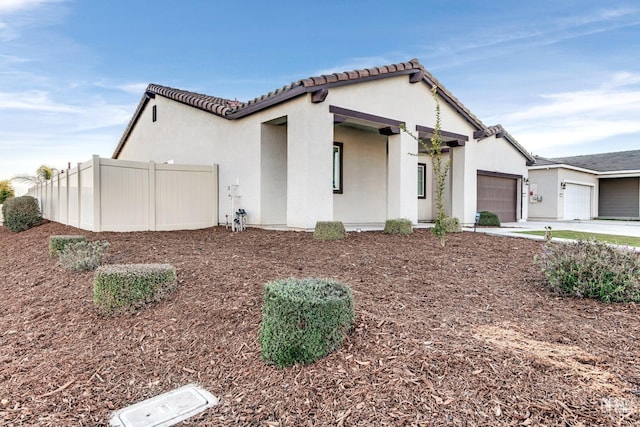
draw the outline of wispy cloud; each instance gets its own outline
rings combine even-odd
[[[640,132],[640,120],[638,120],[640,108],[640,73],[622,72],[613,75],[596,88],[571,92],[561,92],[541,95],[537,104],[523,110],[513,112],[502,117],[503,120],[524,145],[533,150],[545,149],[560,144],[566,145],[581,144]]]
[[[546,21],[535,26],[527,26],[526,30],[522,29],[521,23],[513,24],[505,23],[502,31],[497,34],[492,26],[490,32],[479,32],[470,38],[467,33],[463,39],[452,38],[438,45],[425,47],[425,57],[430,58],[434,65],[430,68],[437,69],[446,68],[493,57],[508,57],[511,53],[537,46],[546,46],[556,44],[568,40],[640,25],[640,8],[623,8],[603,9],[565,18],[551,18]]]
[[[76,113],[80,111],[78,108],[54,102],[46,92],[37,90],[18,93],[12,93],[0,92],[0,110],[23,110],[47,112],[68,113]]]

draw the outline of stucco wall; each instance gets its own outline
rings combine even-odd
[[[466,183],[465,188],[470,189],[465,194],[465,205],[464,212],[465,223],[473,223],[477,209],[477,171],[479,170],[514,175],[526,178],[528,174],[528,169],[526,165],[526,161],[520,152],[503,137],[499,138],[493,136],[480,140],[470,140],[465,146],[465,177]],[[521,219],[526,219],[529,213],[526,199],[527,189],[523,185],[522,178],[519,178],[517,184],[518,193],[517,197],[516,218]]]
[[[543,219],[560,220],[564,219],[565,210],[564,199],[564,193],[561,187],[562,182],[585,185],[592,187],[591,196],[591,213],[594,218],[598,215],[598,194],[597,189],[598,179],[594,174],[558,167],[553,168],[537,169],[529,169],[530,190],[536,189],[538,195],[542,197],[541,201],[535,201],[528,197],[529,215],[530,219]]]
[[[343,143],[343,194],[333,194],[334,204],[334,219],[349,223],[385,222],[387,215],[387,157],[386,150],[387,138],[377,132],[371,131],[367,132],[341,127],[336,127],[334,134],[335,141]]]
[[[407,75],[331,88],[325,102],[313,104],[308,94],[239,119],[230,121],[159,96],[150,100],[120,154],[121,159],[206,165],[219,163],[220,207],[220,222],[225,222],[225,214],[231,214],[228,186],[238,185],[234,207],[247,209],[249,224],[273,224],[285,221],[291,227],[310,228],[319,220],[339,219],[345,222],[380,222],[387,218],[406,217],[414,221],[433,218],[433,190],[422,202],[417,199],[417,162],[417,143],[405,134],[382,136],[373,131],[370,138],[365,131],[350,133],[333,126],[333,115],[328,111],[331,105],[404,122],[414,132],[416,125],[434,127],[435,104],[428,86],[423,83],[410,84]],[[441,121],[443,130],[469,136],[468,144],[451,150],[452,165],[446,197],[448,214],[457,217],[464,223],[472,223],[476,212],[476,178],[478,169],[526,176],[525,159],[505,139],[492,137],[479,141],[473,139],[474,128],[447,103],[441,100]],[[330,185],[332,172],[331,149],[334,139],[345,143],[345,194],[334,195]],[[282,117],[287,125],[276,130],[268,122]],[[427,173],[427,189],[433,189],[432,171],[430,167]],[[153,123],[151,111],[156,105],[157,121]],[[383,201],[380,189],[386,187],[386,195]],[[364,173],[367,168],[376,171]]]

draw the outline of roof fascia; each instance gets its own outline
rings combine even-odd
[[[566,164],[556,164],[554,165],[547,165],[533,166],[529,166],[529,170],[540,170],[553,169],[557,169],[561,168],[580,172],[587,173],[595,175],[599,175],[599,172],[592,170],[578,167]]]

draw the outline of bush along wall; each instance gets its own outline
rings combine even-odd
[[[177,277],[175,268],[168,264],[116,264],[97,267],[94,278],[93,301],[101,313],[108,315],[138,310],[149,304],[160,300],[177,288]]]
[[[18,232],[25,231],[41,223],[42,219],[41,213],[38,202],[34,197],[28,196],[21,196],[6,200],[2,207],[3,221],[4,226],[13,232]]]
[[[481,226],[489,226],[498,227],[500,226],[500,222],[498,217],[495,213],[487,211],[481,211],[479,220],[478,225]]]
[[[347,286],[331,279],[311,278],[300,279],[289,278],[266,283],[264,290],[264,298],[259,335],[262,357],[266,362],[282,367],[298,364],[310,364],[340,347],[344,339],[351,329],[354,321],[354,304],[351,289]]]
[[[340,221],[318,221],[316,224],[313,235],[314,239],[323,241],[332,240],[340,240],[346,238],[347,235],[343,223]]]
[[[408,235],[413,232],[413,223],[408,219],[400,218],[398,219],[390,219],[386,220],[384,230],[383,232],[386,234],[393,234]]]

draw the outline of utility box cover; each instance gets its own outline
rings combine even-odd
[[[213,395],[196,384],[190,384],[143,401],[119,410],[114,413],[110,421],[110,427],[167,427],[172,426],[193,416],[218,403],[218,399]]]

